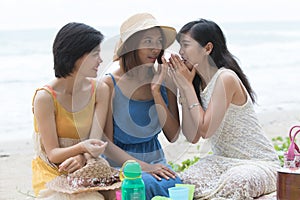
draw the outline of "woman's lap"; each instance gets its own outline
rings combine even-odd
[[[168,192],[168,188],[175,186],[175,184],[180,183],[182,183],[181,179],[178,176],[174,179],[170,178],[169,180],[163,179],[160,181],[159,181],[154,177],[150,174],[146,172],[143,172],[142,175],[143,180],[145,184],[146,194],[146,199],[149,200],[153,197],[156,196],[169,196]]]

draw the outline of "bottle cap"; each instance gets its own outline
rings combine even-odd
[[[134,160],[129,160],[124,163],[122,169],[123,167],[123,173],[125,178],[139,178],[141,177],[141,173],[142,173],[141,167],[138,162],[137,162]]]

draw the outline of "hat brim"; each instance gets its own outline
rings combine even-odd
[[[69,183],[68,185],[67,177],[66,175],[63,175],[59,176],[54,179],[46,184],[47,188],[55,191],[64,193],[73,194],[85,192],[94,191],[113,190],[118,189],[121,187],[121,183],[123,182],[120,181],[108,186],[104,186],[88,187],[81,186],[77,187],[72,187]]]
[[[140,31],[142,31],[156,27],[160,27],[163,32],[165,38],[164,45],[164,49],[166,49],[173,44],[176,38],[176,35],[177,33],[175,28],[167,26],[163,26],[159,25],[158,26],[154,26],[144,27],[144,28],[137,31],[135,29],[135,32],[129,35],[127,39],[124,41],[119,40],[119,41],[116,45],[115,51],[113,59],[113,61],[115,61],[119,60],[120,56],[123,56],[120,54],[124,54],[129,52],[122,52],[122,51],[124,44],[131,36]]]

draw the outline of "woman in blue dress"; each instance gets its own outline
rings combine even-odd
[[[112,157],[108,155],[111,166],[121,167],[121,163],[131,157],[140,163],[143,171],[142,177],[146,187],[146,199],[149,200],[154,196],[168,196],[168,188],[173,186],[177,183],[181,183],[180,179],[171,169],[167,164],[162,147],[158,139],[158,135],[161,131],[170,142],[176,142],[180,131],[180,126],[176,95],[176,89],[175,85],[168,81],[167,68],[166,60],[162,57],[164,50],[174,42],[176,35],[176,31],[173,27],[160,26],[154,17],[147,13],[141,13],[131,17],[123,23],[120,29],[120,39],[115,50],[114,61],[119,61],[119,68],[110,74],[104,77],[104,81],[106,82],[110,89],[111,106],[109,108],[106,126],[104,131],[109,140],[119,147],[119,153],[114,152]],[[164,62],[166,64],[159,64],[156,70],[154,66],[156,60],[160,63]]]

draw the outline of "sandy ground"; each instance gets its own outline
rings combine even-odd
[[[31,160],[33,157],[33,148],[32,143],[31,139],[21,140],[0,142],[0,200],[25,199],[34,199],[29,196],[33,195],[33,191],[31,187]]]
[[[31,138],[27,139],[10,141],[0,141],[0,200],[21,199],[32,199],[33,191],[31,187],[31,161],[33,157],[33,148]],[[287,136],[290,127],[297,124],[300,125],[300,110],[290,111],[285,111],[279,110],[274,112],[259,114],[259,118],[264,130],[265,130],[266,134],[270,139],[277,136]],[[188,158],[192,158],[206,153],[205,145],[201,142],[193,145],[187,143],[184,137],[180,137],[178,141],[173,144],[169,144],[162,139],[167,159],[178,163]]]

